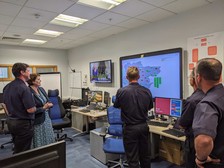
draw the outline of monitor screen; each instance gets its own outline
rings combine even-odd
[[[140,78],[138,81],[141,85],[149,89],[152,93],[153,98],[158,97],[163,97],[182,98],[182,48],[175,48],[177,49],[172,49],[154,52],[122,57],[120,59],[120,67],[121,87],[126,87],[129,83],[126,77],[126,73],[129,66],[135,66],[139,68],[140,74]]]
[[[165,115],[169,116],[170,114],[170,99],[168,98],[164,98],[156,97],[155,100],[155,114]]]
[[[109,106],[110,102],[109,103],[110,99],[110,93],[108,92],[104,91],[104,104],[106,104],[107,108]]]
[[[3,103],[3,93],[0,93],[0,103]]]
[[[183,104],[181,99],[170,98],[166,98],[156,97],[155,100],[155,114],[165,115],[173,117],[179,117],[177,118],[181,117],[182,109],[182,104]]]
[[[111,60],[106,60],[102,61],[90,62],[90,80],[91,84],[92,82],[99,83],[111,83],[112,81],[112,64]]]
[[[47,167],[52,168],[50,167],[57,168],[66,168],[66,146],[65,141],[58,141],[60,142],[52,143],[52,144],[33,149],[23,152],[19,153],[7,158],[0,160],[0,167],[17,168],[33,167],[34,168],[45,168]]]
[[[89,91],[88,98],[90,103],[91,102],[98,102],[102,103],[103,95],[103,91]]]

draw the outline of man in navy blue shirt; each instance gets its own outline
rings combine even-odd
[[[195,69],[196,75],[196,81],[199,88],[205,93],[205,97],[197,104],[196,109],[194,115],[193,124],[192,126],[195,138],[194,141],[196,153],[196,158],[195,160],[198,167],[201,168],[207,167],[208,168],[223,168],[224,166],[224,149],[224,88],[221,83],[222,65],[220,61],[214,58],[205,58],[200,60],[197,64]],[[216,163],[219,162],[219,164]]]
[[[8,128],[12,136],[14,145],[14,154],[17,153],[28,150],[30,149],[33,136],[34,113],[36,110],[34,99],[32,94],[29,88],[26,83],[26,82],[30,77],[30,73],[28,67],[29,67],[27,64],[23,63],[15,63],[12,68],[12,72],[15,77],[15,80],[14,80],[5,86],[3,90],[3,100],[7,108],[9,114],[7,122]]]
[[[151,168],[150,161],[150,156],[149,133],[149,128],[147,122],[148,116],[148,112],[153,106],[153,101],[151,92],[146,88],[138,84],[139,75],[139,71],[137,67],[129,67],[127,71],[127,78],[129,82],[129,85],[125,87],[118,90],[116,95],[116,99],[113,107],[121,108],[121,118],[124,123],[123,130],[123,136],[125,152],[127,159],[128,164],[130,168]]]
[[[196,108],[196,106],[202,99],[205,95],[203,91],[197,87],[195,80],[195,72],[194,74],[195,69],[193,67],[193,69],[190,76],[190,85],[193,87],[194,91],[191,96],[187,98],[183,105],[183,110],[182,115],[179,120],[179,125],[185,129],[186,140],[185,141],[185,167],[188,168],[194,168],[196,164],[195,161],[195,155],[194,142],[194,138],[192,128],[193,119],[194,115],[194,112]]]

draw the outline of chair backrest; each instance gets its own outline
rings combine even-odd
[[[65,109],[64,109],[60,96],[59,98],[59,93],[58,89],[54,89],[56,90],[48,90],[48,94],[49,100],[53,103],[53,107],[51,108],[50,109],[50,114],[49,112],[50,117],[52,120],[57,119],[64,118],[66,113]]]
[[[109,124],[108,131],[109,134],[112,135],[120,137],[122,136],[122,125],[123,123],[121,119],[121,110],[118,108],[116,108],[112,106],[111,106],[107,108],[107,115]]]
[[[0,104],[2,107],[4,111],[6,116],[8,117],[9,113],[5,104],[4,103],[0,103]]]
[[[114,103],[116,99],[116,96],[112,96],[112,103]]]

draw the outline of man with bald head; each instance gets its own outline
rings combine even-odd
[[[206,58],[199,60],[197,64],[195,69],[196,81],[198,87],[205,93],[205,97],[198,103],[194,115],[193,124],[192,126],[195,138],[194,141],[196,153],[196,158],[195,160],[198,167],[201,168],[207,167],[209,168],[218,167],[223,168],[222,161],[224,164],[224,88],[221,83],[222,65],[220,61],[214,58]]]

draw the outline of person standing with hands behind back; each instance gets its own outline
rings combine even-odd
[[[30,77],[30,72],[28,68],[29,67],[27,64],[23,63],[15,63],[12,68],[12,72],[15,77],[15,80],[14,80],[5,86],[3,90],[3,100],[5,104],[9,114],[7,122],[8,128],[12,136],[14,147],[14,154],[17,153],[28,150],[30,149],[33,136],[34,113],[36,110],[34,99],[32,93],[31,93],[29,88],[26,84],[26,82]]]
[[[140,78],[139,71],[137,67],[132,66],[128,68],[127,73],[127,78],[129,82],[129,85],[125,87],[118,90],[116,95],[116,99],[114,105],[117,108],[121,108],[121,118],[124,123],[123,128],[123,137],[125,152],[127,159],[128,164],[130,168],[151,168],[150,157],[149,132],[149,128],[147,122],[148,116],[148,112],[153,106],[153,102],[152,95],[149,89],[139,85],[138,80]]]
[[[34,99],[36,104],[36,107],[37,109],[35,113],[34,128],[34,134],[32,146],[34,148],[50,144],[51,143],[55,142],[55,139],[53,130],[51,120],[48,113],[49,113],[49,107],[50,109],[53,105],[50,101],[49,103],[49,99],[45,90],[41,87],[40,88],[41,82],[40,75],[38,74],[31,74],[30,77],[31,78],[27,81],[29,85],[31,91],[34,95]]]

